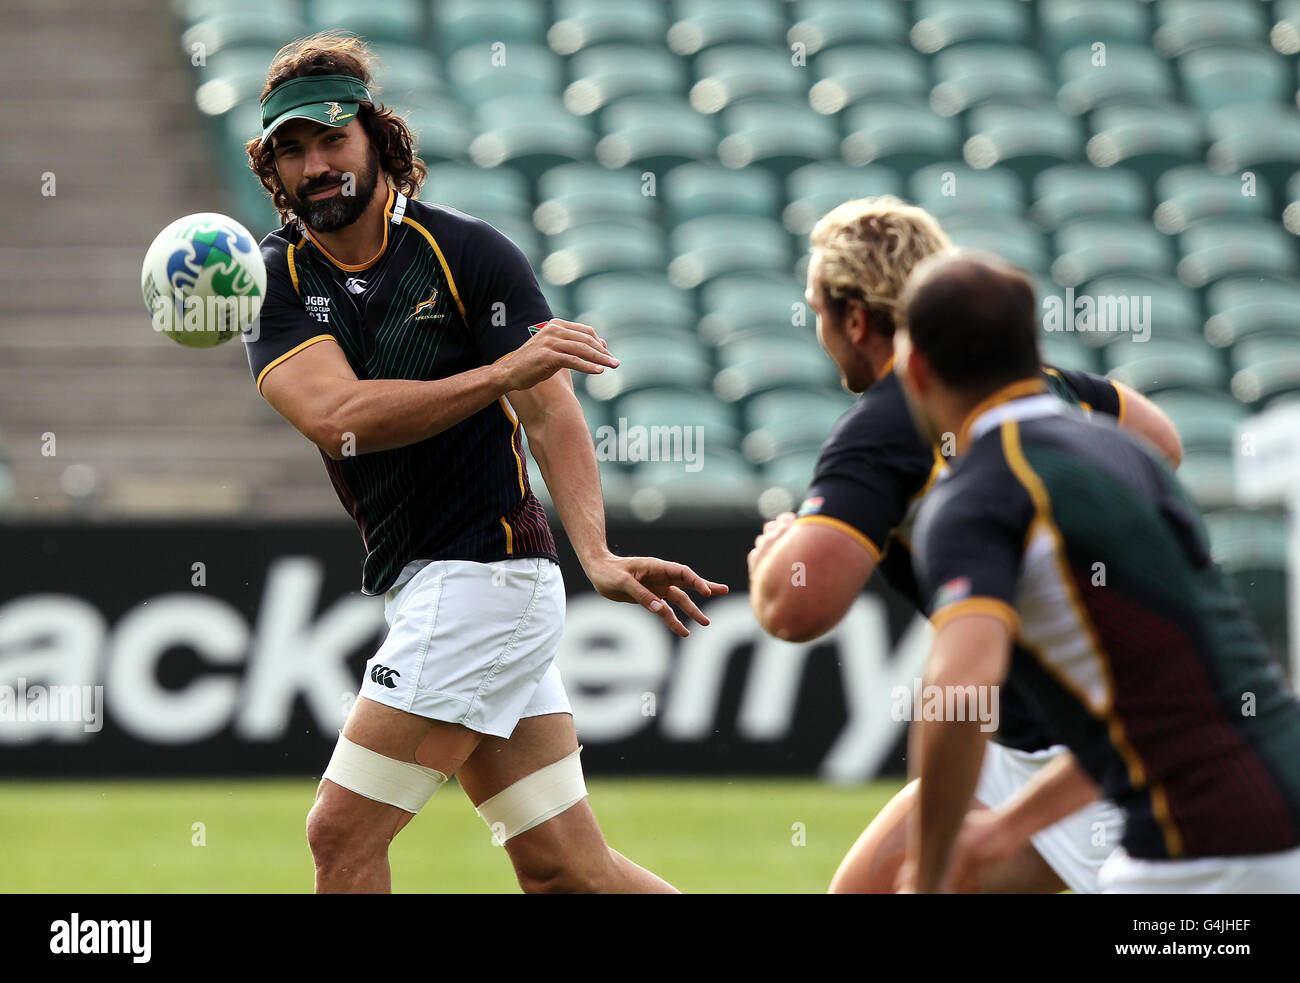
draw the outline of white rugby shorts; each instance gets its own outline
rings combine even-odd
[[[455,560],[411,562],[385,596],[385,618],[390,631],[366,667],[359,696],[423,717],[460,724],[479,733],[508,739],[521,717],[572,712],[555,660],[563,629],[566,596],[559,566],[546,558],[517,558],[486,563]]]
[[[1103,864],[1120,843],[1123,833],[1123,816],[1121,810],[1109,800],[1101,799],[1086,806],[1032,836],[1031,841],[1037,852],[1071,890],[1077,893],[1100,894],[1098,876]],[[1034,752],[1019,751],[989,740],[975,793],[976,800],[991,808],[997,808],[1019,791],[1043,767],[1069,749],[1061,745]]]

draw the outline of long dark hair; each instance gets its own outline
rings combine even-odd
[[[335,32],[325,32],[295,41],[281,48],[271,63],[261,98],[283,83],[295,78],[314,75],[346,75],[354,77],[371,87],[373,56],[364,41],[354,36]],[[410,198],[415,198],[427,174],[427,165],[416,155],[415,140],[404,120],[391,109],[378,104],[374,107],[362,104],[357,115],[379,157],[380,165],[398,190]],[[259,135],[246,143],[250,168],[270,195],[282,221],[287,223],[293,214],[274,163],[274,150],[269,141],[264,145]]]

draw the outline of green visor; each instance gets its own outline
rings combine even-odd
[[[278,127],[289,120],[304,119],[331,126],[344,126],[355,118],[360,104],[374,104],[371,95],[364,83],[350,76],[338,75],[296,77],[276,87],[261,103],[262,141],[267,140]]]

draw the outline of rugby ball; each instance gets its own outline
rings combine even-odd
[[[188,347],[205,348],[224,343],[242,332],[255,330],[266,287],[266,271],[258,243],[249,231],[234,219],[220,213],[202,212],[179,218],[160,232],[146,251],[141,276],[142,295],[155,330]]]

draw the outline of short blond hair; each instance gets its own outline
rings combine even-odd
[[[820,284],[828,302],[840,312],[851,298],[862,303],[875,327],[887,334],[893,334],[898,299],[913,268],[929,256],[954,250],[953,244],[931,213],[891,195],[849,200],[837,206],[819,220],[810,234],[811,249],[822,256]]]

